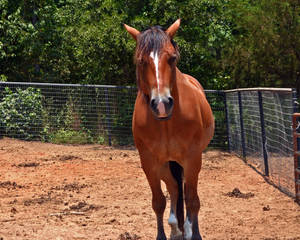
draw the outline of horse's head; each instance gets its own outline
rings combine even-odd
[[[168,119],[172,113],[174,102],[170,92],[176,79],[176,64],[179,57],[178,49],[176,44],[173,40],[173,38],[180,25],[180,19],[173,23],[165,32],[161,27],[157,26],[151,27],[145,31],[141,32],[131,27],[124,25],[126,29],[137,42],[135,56],[137,82],[139,89],[148,98],[150,107],[153,113],[158,119],[163,120]]]

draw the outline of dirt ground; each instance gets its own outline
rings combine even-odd
[[[118,240],[156,239],[156,221],[151,206],[151,194],[144,174],[140,166],[138,154],[135,149],[118,149],[99,145],[67,146],[36,142],[27,142],[5,138],[0,140],[0,240],[24,239],[85,240],[83,239]],[[300,206],[293,200],[265,182],[263,178],[234,155],[218,151],[209,151],[204,154],[204,163],[199,182],[199,194],[201,201],[201,209],[199,215],[199,224],[203,239],[231,239],[300,240]],[[169,210],[168,203],[165,216],[167,220]],[[170,230],[166,223],[166,232],[169,236]]]

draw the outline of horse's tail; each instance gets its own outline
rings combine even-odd
[[[183,168],[178,163],[174,161],[170,161],[169,164],[170,169],[172,174],[176,181],[178,185],[178,194],[177,207],[176,214],[178,221],[178,226],[181,231],[183,231],[184,217],[184,212],[183,193]]]

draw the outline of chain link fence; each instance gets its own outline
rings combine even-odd
[[[10,137],[26,140],[41,140],[46,142],[61,143],[96,143],[112,145],[133,145],[133,140],[131,129],[131,120],[137,91],[135,87],[92,85],[61,84],[21,83],[5,82],[0,83],[0,135]],[[215,136],[209,147],[227,149],[226,126],[224,126],[225,117],[224,94],[222,91],[216,91],[208,90],[206,93],[216,117],[216,131]]]
[[[240,156],[248,163],[256,169],[261,174],[268,177],[276,186],[289,195],[294,195],[295,182],[294,173],[293,144],[292,115],[297,110],[295,106],[296,94],[293,89],[242,89],[238,90],[232,90],[226,91],[228,121],[229,145],[230,150]]]
[[[0,83],[0,113],[1,135],[16,138],[27,140],[40,140],[48,142],[61,143],[96,143],[114,145],[125,145],[132,144],[131,127],[131,118],[136,92],[136,88],[111,86],[97,86],[53,84],[23,83]]]

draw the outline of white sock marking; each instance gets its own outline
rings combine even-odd
[[[192,236],[192,223],[187,219],[189,218],[187,218],[184,224],[184,236],[186,240],[191,240]]]
[[[177,219],[174,214],[175,213],[170,213],[170,218],[169,216],[168,223],[171,225],[175,225],[176,224],[177,226],[178,222]]]
[[[171,239],[176,239],[176,237],[182,236],[182,232],[179,230],[178,225],[178,221],[176,217],[173,212],[171,212],[169,217],[168,222],[171,227]]]

